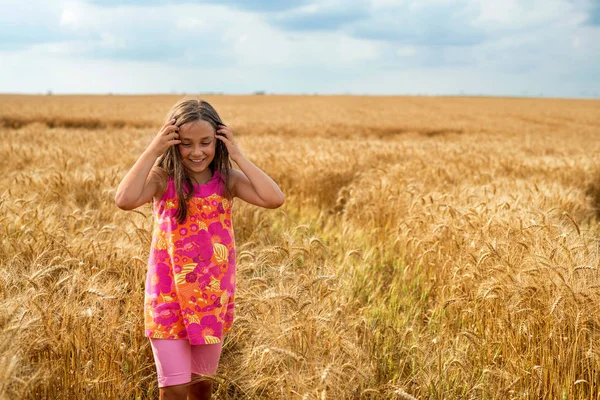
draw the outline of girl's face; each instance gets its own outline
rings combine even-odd
[[[182,161],[188,173],[200,183],[208,181],[211,177],[209,166],[215,156],[216,142],[215,132],[212,126],[207,122],[199,119],[198,121],[190,122],[180,126],[179,133],[180,144],[178,145]]]

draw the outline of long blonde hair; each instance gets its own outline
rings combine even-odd
[[[174,179],[175,187],[179,202],[176,216],[179,223],[183,223],[187,215],[187,202],[193,194],[193,185],[191,177],[187,173],[182,162],[178,145],[172,146],[160,156],[156,164],[164,170],[168,175]],[[215,109],[208,102],[201,100],[191,99],[189,100],[182,100],[175,104],[167,115],[163,124],[173,119],[176,119],[175,125],[180,126],[190,122],[200,121],[200,120],[208,122],[216,131],[220,125],[225,126]],[[229,171],[232,167],[227,148],[221,140],[217,139],[215,155],[209,166],[212,175],[217,169],[220,173],[220,179],[225,191],[230,195],[227,188],[227,184],[229,177]]]

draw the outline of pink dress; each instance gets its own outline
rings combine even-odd
[[[235,246],[231,215],[232,200],[226,196],[219,174],[215,169],[212,179],[205,184],[194,186],[194,195],[188,202],[188,214],[183,224],[178,223],[176,217],[178,201],[173,178],[169,177],[167,187],[161,199],[154,202],[154,227],[145,286],[144,314],[145,338],[186,339],[193,345],[218,343],[223,341],[223,337],[231,330],[234,318],[234,297],[236,282]]]

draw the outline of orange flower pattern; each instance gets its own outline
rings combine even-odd
[[[232,199],[225,196],[220,174],[215,170],[212,179],[204,185],[194,185],[194,196],[187,201],[188,211],[184,224],[178,224],[176,217],[178,201],[173,178],[169,177],[166,191],[160,200],[154,203],[154,226],[145,287],[144,314],[145,336],[152,338],[175,339],[187,339],[192,345],[217,343],[222,342],[224,335],[231,331],[234,318],[234,298],[236,283],[236,256],[231,214]]]

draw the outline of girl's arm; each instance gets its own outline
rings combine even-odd
[[[157,158],[166,150],[171,146],[181,142],[178,138],[178,127],[170,124],[176,122],[172,120],[167,122],[159,132],[147,149],[142,154],[118,186],[115,197],[115,202],[120,209],[127,210],[132,210],[150,201],[162,184],[164,177],[159,171],[151,169]]]
[[[275,182],[265,173],[242,154],[233,138],[233,134],[228,127],[222,126],[217,132],[216,137],[226,144],[231,160],[235,162],[240,168],[242,172],[231,169],[231,186],[233,190],[233,195],[251,204],[267,208],[278,208],[283,204],[285,198],[283,193]]]

